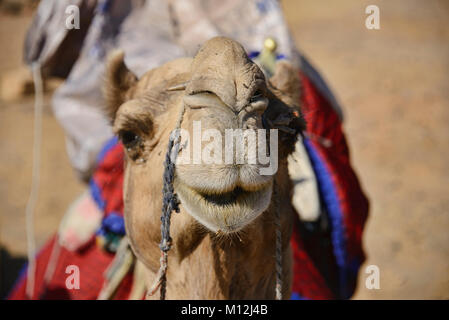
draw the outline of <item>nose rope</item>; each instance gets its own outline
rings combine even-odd
[[[168,253],[172,245],[172,240],[170,236],[170,223],[172,211],[179,212],[179,200],[174,190],[173,185],[176,159],[179,151],[180,143],[180,128],[185,111],[185,106],[183,104],[178,117],[175,128],[170,137],[165,158],[163,180],[163,188],[162,193],[163,195],[161,221],[161,241],[159,245],[161,252],[160,267],[153,284],[147,295],[152,296],[160,288],[160,300],[165,300],[166,292],[166,276],[168,264]]]
[[[26,222],[27,251],[28,261],[26,287],[26,295],[28,299],[33,299],[35,288],[36,259],[35,254],[35,242],[34,221],[34,217],[38,196],[40,181],[41,150],[42,140],[42,128],[43,106],[43,82],[41,72],[41,67],[39,62],[32,63],[32,71],[35,93],[34,120],[34,130],[33,153],[32,176],[31,189],[26,208],[25,216]]]
[[[275,265],[276,275],[275,296],[276,300],[282,300],[282,274],[283,270],[282,263],[282,238],[281,225],[281,221],[278,198],[277,190],[275,181],[273,184],[274,191],[273,198],[274,196],[275,212],[275,222],[274,220],[276,237],[275,252]]]

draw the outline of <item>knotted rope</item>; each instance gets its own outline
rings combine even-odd
[[[274,195],[273,193],[275,208],[275,218],[274,222],[276,230],[275,259],[276,280],[275,289],[275,296],[276,300],[282,300],[282,271],[283,273],[282,266],[282,240],[281,223],[281,219],[279,207],[278,198],[276,190],[277,190],[275,182],[273,183]]]
[[[28,299],[32,299],[34,294],[36,262],[35,251],[34,215],[38,196],[40,181],[41,150],[42,140],[42,128],[43,106],[43,82],[41,72],[41,68],[40,63],[36,62],[32,64],[32,71],[35,93],[34,120],[34,130],[33,153],[32,176],[31,189],[25,212],[27,243],[27,251],[28,261],[26,287],[26,295]]]
[[[153,285],[147,295],[153,295],[160,288],[160,300],[165,300],[166,290],[166,275],[168,263],[168,252],[171,248],[172,244],[172,240],[170,236],[170,224],[172,211],[179,212],[179,200],[174,190],[173,184],[175,171],[175,165],[180,146],[180,127],[185,111],[184,104],[180,111],[175,128],[172,132],[169,141],[165,158],[163,180],[163,196],[161,220],[161,241],[159,245],[161,250],[160,267]]]

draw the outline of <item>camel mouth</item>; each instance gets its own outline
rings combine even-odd
[[[231,191],[217,192],[218,191],[208,192],[203,190],[199,191],[175,179],[175,191],[178,195],[182,205],[188,213],[196,219],[201,224],[213,232],[219,232],[228,233],[237,232],[250,223],[263,212],[267,209],[271,201],[272,187],[272,181],[261,186],[257,189],[253,187],[249,190],[241,186],[235,186]]]
[[[240,187],[237,187],[232,190],[228,192],[221,193],[212,193],[198,192],[203,198],[204,200],[208,202],[212,205],[221,206],[225,206],[232,205],[238,201],[243,197],[248,196],[249,192],[244,190]]]

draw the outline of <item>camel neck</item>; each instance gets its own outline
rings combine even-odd
[[[275,233],[270,212],[265,212],[252,224],[238,234],[224,236],[207,233],[199,240],[195,247],[187,256],[177,259],[173,257],[169,263],[167,295],[167,299],[275,299]],[[291,234],[287,231],[285,244],[283,252],[284,278],[289,280],[291,271],[291,255],[288,239]],[[287,284],[285,291],[287,296],[290,289]]]

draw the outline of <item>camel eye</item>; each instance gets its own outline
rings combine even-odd
[[[128,149],[132,148],[136,146],[140,140],[140,138],[138,135],[131,131],[126,130],[121,132],[120,132],[119,136],[124,146]]]

